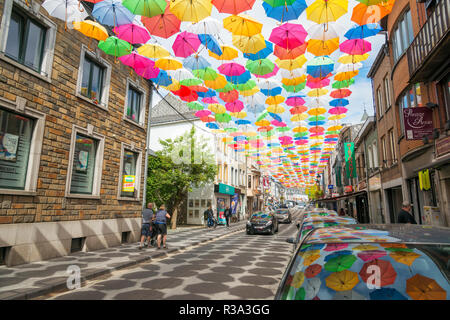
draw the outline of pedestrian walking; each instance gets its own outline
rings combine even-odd
[[[410,212],[411,210],[411,206],[409,202],[408,201],[404,201],[402,204],[402,208],[398,215],[398,223],[402,223],[417,224],[413,216]]]
[[[225,211],[224,210],[224,214],[226,221],[226,227],[229,228],[230,226],[231,210],[229,206],[227,204]]]
[[[147,247],[151,240],[151,225],[152,219],[154,215],[153,209],[153,205],[152,203],[148,203],[146,208],[143,210],[142,215],[141,239],[139,247],[140,251],[144,245],[145,238],[147,238],[147,240],[146,247]]]
[[[210,205],[207,210],[205,210],[204,214],[206,222],[207,227],[215,227],[214,213],[212,207],[212,205]]]
[[[167,248],[166,244],[167,232],[167,224],[166,219],[169,218],[170,220],[170,216],[165,209],[165,206],[166,205],[162,204],[156,214],[155,223],[157,231],[158,236],[157,237],[157,248],[161,250],[161,237],[163,241],[163,248]]]

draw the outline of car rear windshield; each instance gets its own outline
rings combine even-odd
[[[306,244],[301,246],[291,262],[279,291],[277,298],[291,300],[340,300],[344,299],[369,300],[422,300],[426,299],[439,300],[450,300],[449,263],[450,244],[419,244],[370,242],[354,243],[338,242],[334,243]]]

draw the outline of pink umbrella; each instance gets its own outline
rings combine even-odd
[[[114,28],[113,31],[117,34],[118,38],[126,41],[132,44],[142,43],[146,43],[150,38],[150,36],[147,29],[143,27],[133,24],[126,24]]]
[[[308,86],[310,88],[314,89],[318,88],[322,88],[329,85],[330,83],[330,79],[327,78],[317,82],[316,81],[312,82],[313,81],[307,81],[306,86]]]
[[[197,111],[195,114],[195,116],[196,116],[200,118],[206,117],[210,115],[212,112],[209,110],[199,110],[201,111]]]
[[[254,140],[251,140],[250,143],[253,147],[257,147],[257,148],[265,146],[264,145],[264,144],[262,140],[258,139]]]
[[[152,78],[156,78],[159,75],[160,69],[154,67],[155,63],[154,62],[150,60],[150,64],[147,67],[143,68],[134,68],[135,72],[146,79]]]
[[[140,69],[145,68],[152,65],[152,62],[154,67],[154,62],[151,60],[135,52],[131,52],[133,53],[122,56],[118,58],[122,63],[133,68],[134,69]]]
[[[209,104],[212,104],[219,103],[219,102],[216,97],[207,97],[203,99],[202,98],[202,102]]]
[[[175,56],[179,57],[183,57],[185,58],[196,52],[201,44],[201,42],[196,34],[187,32],[188,31],[184,31],[178,34],[172,46]]]
[[[336,244],[330,243],[332,244],[327,244],[326,249],[325,247],[324,251],[334,251],[343,249],[348,247],[348,243]]]
[[[306,36],[308,35],[307,31],[304,29],[302,25],[294,24],[290,23],[286,23],[282,25],[273,29],[270,36],[269,40],[275,44],[283,48],[288,49],[293,49],[303,44],[304,44]]]
[[[346,113],[348,110],[347,108],[343,107],[336,107],[332,108],[327,112],[334,115],[338,115]]]
[[[343,42],[339,45],[340,49],[341,52],[346,53],[350,55],[361,55],[371,51],[371,43],[365,40],[361,39],[351,39]]]
[[[274,69],[271,73],[264,75],[259,75],[255,74],[254,73],[255,77],[259,78],[263,78],[265,79],[270,78],[276,75],[279,70],[279,68],[275,63],[274,68]]]
[[[277,120],[273,120],[272,119],[271,124],[278,127],[286,127],[286,124],[283,122],[281,122]]]
[[[366,262],[366,261],[370,261],[383,257],[387,255],[385,251],[383,250],[369,250],[367,251],[359,252],[357,255],[359,258]]]
[[[305,101],[302,97],[290,97],[285,100],[286,105],[295,107],[296,106],[300,106],[304,105]]]
[[[226,103],[225,106],[227,111],[234,113],[235,112],[239,112],[243,110],[244,109],[244,105],[242,101],[238,100],[235,101],[230,103]]]
[[[232,63],[227,63],[223,64],[218,68],[219,72],[227,76],[238,76],[243,74],[246,70],[243,66],[237,63]]]

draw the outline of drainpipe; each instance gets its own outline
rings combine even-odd
[[[148,160],[150,152],[150,138],[151,124],[152,104],[154,85],[153,87],[153,82],[149,81],[151,90],[149,91],[148,100],[148,116],[146,144],[145,160],[144,181],[144,187],[142,204],[142,208],[144,209],[146,204],[146,193],[147,187],[148,165]]]

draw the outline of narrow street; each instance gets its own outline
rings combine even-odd
[[[187,249],[178,253],[170,254],[165,258],[141,264],[129,269],[116,271],[106,279],[89,281],[86,285],[81,288],[68,292],[41,297],[37,299],[65,299],[69,300],[80,299],[84,300],[97,299],[179,299],[200,300],[211,299],[215,300],[230,299],[273,299],[279,283],[291,255],[292,245],[285,242],[286,238],[294,235],[297,230],[294,222],[290,224],[279,224],[279,231],[275,236],[267,235],[247,235],[243,230],[220,237],[222,226],[213,231],[201,229],[192,232],[192,238],[198,237],[207,233],[213,232],[217,234],[217,239]],[[177,243],[169,239],[168,244],[172,249]],[[293,216],[295,222],[298,213]],[[183,237],[191,237],[187,233]],[[183,241],[178,237],[178,242]]]

